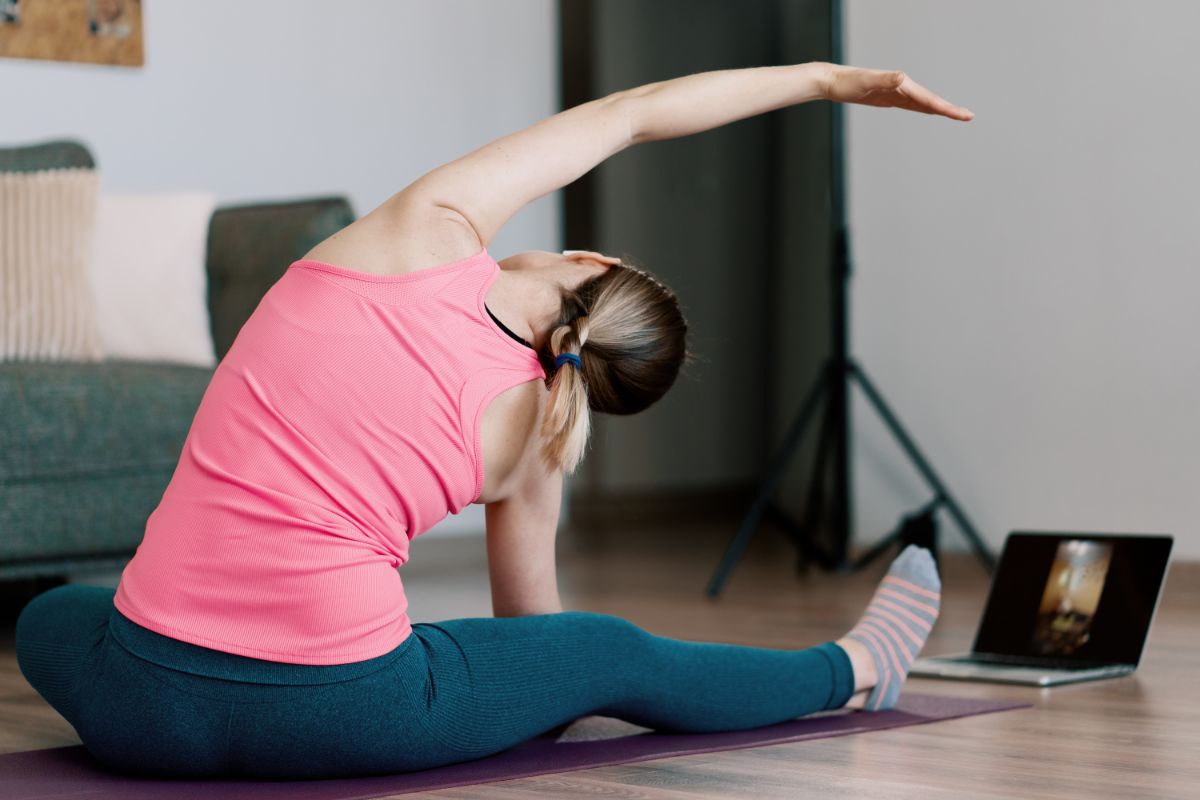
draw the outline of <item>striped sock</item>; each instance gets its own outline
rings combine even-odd
[[[910,544],[896,559],[879,585],[870,603],[859,622],[845,637],[863,644],[871,652],[877,671],[878,681],[862,708],[872,711],[891,708],[895,705],[911,665],[924,645],[938,614],[940,603],[940,581],[935,563],[929,550]]]

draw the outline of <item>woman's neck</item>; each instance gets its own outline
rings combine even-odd
[[[555,281],[545,280],[540,276],[518,271],[502,271],[490,290],[487,302],[488,308],[513,332],[530,343],[535,350],[542,350],[548,343],[548,337],[558,318],[561,305],[561,285]]]

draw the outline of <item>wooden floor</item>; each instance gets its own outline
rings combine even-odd
[[[1200,564],[1175,564],[1171,568],[1165,593],[1140,670],[1132,677],[1045,690],[912,679],[907,688],[918,692],[1015,699],[1034,703],[1034,708],[853,736],[588,770],[429,793],[436,798],[560,798],[586,795],[619,798],[786,798],[809,797],[896,798],[1155,798],[1200,796],[1200,648],[1196,618],[1200,605]],[[864,573],[850,576],[795,572],[790,547],[776,535],[764,530],[718,602],[706,599],[701,591],[734,522],[729,520],[681,529],[631,528],[598,533],[562,532],[561,570],[564,600],[569,608],[619,614],[662,636],[792,648],[836,638],[855,622],[886,565],[882,561]],[[490,613],[482,542],[433,539],[414,545],[414,561],[403,570],[415,620],[424,620]],[[78,744],[74,730],[34,693],[19,673],[12,648],[12,608],[0,628],[0,752]],[[968,556],[945,557],[943,612],[925,654],[968,650],[988,585],[983,570]]]

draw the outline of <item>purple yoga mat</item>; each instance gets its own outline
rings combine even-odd
[[[357,778],[301,781],[171,780],[126,777],[105,772],[81,745],[0,755],[0,795],[7,800],[23,800],[79,797],[88,800],[158,800],[162,798],[212,800],[258,800],[281,798],[292,800],[362,800],[393,794],[424,791],[611,765],[861,733],[1026,707],[1030,704],[914,694],[905,694],[893,710],[871,713],[828,713],[745,731],[707,734],[658,734],[599,717],[584,718],[563,731],[547,734],[485,759],[418,772]]]

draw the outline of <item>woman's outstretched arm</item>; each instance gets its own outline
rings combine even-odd
[[[628,89],[574,107],[491,142],[454,161],[432,170],[391,199],[400,210],[434,207],[471,230],[481,246],[486,246],[510,217],[529,202],[569,184],[606,159],[635,143],[685,136],[773,110],[818,99],[902,108],[962,120],[972,119],[971,112],[947,102],[899,72],[870,70],[817,62],[795,65],[761,67],[705,72]]]

